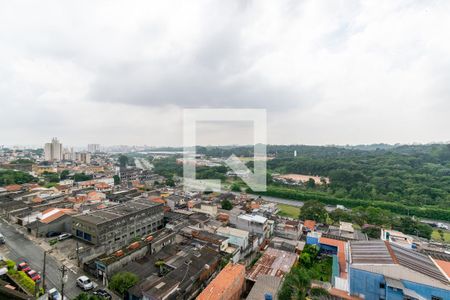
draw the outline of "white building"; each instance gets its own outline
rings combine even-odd
[[[88,152],[92,153],[96,153],[100,151],[100,145],[98,144],[88,144]]]
[[[219,227],[216,232],[217,234],[228,238],[230,243],[239,246],[242,250],[246,249],[249,245],[249,232],[247,231],[242,230],[230,227]]]
[[[63,150],[62,145],[58,140],[57,138],[53,138],[51,143],[46,143],[44,149],[44,156],[46,161],[61,161],[63,157]]]

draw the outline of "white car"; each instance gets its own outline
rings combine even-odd
[[[86,276],[80,276],[77,280],[76,282],[77,286],[78,286],[85,291],[90,290],[94,288],[93,282]]]
[[[57,240],[60,241],[70,238],[72,235],[69,233],[64,233],[60,235],[57,237]]]
[[[62,297],[60,293],[54,288],[53,288],[49,290],[48,293],[49,300],[62,300]]]

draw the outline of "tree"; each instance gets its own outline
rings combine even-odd
[[[305,202],[300,212],[300,219],[305,220],[313,220],[317,222],[323,223],[326,221],[327,217],[327,212],[325,209],[325,205],[317,201],[313,200],[314,201],[309,201]]]
[[[128,162],[128,157],[124,155],[120,155],[118,159],[120,166],[120,167],[124,168],[128,165],[129,161]]]
[[[76,173],[74,176],[74,181],[77,182],[90,180],[94,177],[91,175],[87,175],[84,173]]]
[[[114,175],[113,177],[114,181],[114,185],[119,185],[121,181],[120,177],[118,175]]]
[[[60,181],[60,177],[57,173],[45,172],[42,174],[46,181],[50,183],[58,183]]]
[[[311,279],[308,271],[302,268],[297,267],[293,267],[290,273],[287,274],[279,291],[278,298],[281,299],[302,300],[306,299],[306,297],[311,286]]]
[[[122,296],[124,296],[126,291],[137,283],[139,279],[137,275],[133,273],[129,272],[120,272],[113,275],[109,284],[109,288],[115,291]]]
[[[369,238],[378,239],[380,238],[381,228],[376,226],[366,226],[366,227],[362,229],[362,232],[366,234]]]
[[[331,218],[334,223],[338,223],[341,221],[350,222],[352,221],[352,217],[350,213],[342,209],[335,209],[335,210],[329,213],[329,217]]]
[[[221,205],[222,209],[229,210],[231,210],[233,207],[232,203],[228,199],[224,199],[221,203]]]
[[[241,188],[239,184],[235,183],[234,182],[231,186],[231,191],[238,192],[242,191],[241,190]]]
[[[100,297],[96,295],[92,295],[84,292],[82,293],[80,293],[76,298],[75,296],[74,300],[103,300],[103,297]]]
[[[70,173],[69,170],[63,170],[60,175],[60,179],[63,180],[67,179]]]
[[[316,184],[314,180],[315,179],[310,178],[309,179],[306,183],[306,187],[311,189],[315,188]]]
[[[174,182],[173,178],[167,178],[166,181],[166,185],[172,187],[176,186],[175,185],[175,180]]]

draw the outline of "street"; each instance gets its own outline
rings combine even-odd
[[[24,260],[35,270],[43,275],[43,271],[44,249],[35,244],[13,226],[0,219],[0,232],[5,236],[6,244],[0,246],[0,255],[4,256],[17,262]],[[51,255],[47,254],[46,259],[46,280],[47,290],[54,287],[59,291],[61,291],[61,273],[60,269],[62,264],[52,257]],[[66,273],[68,277],[64,289],[64,293],[67,298],[72,299],[76,297],[81,291],[76,285],[76,278],[83,274],[76,274],[76,270],[69,269]]]

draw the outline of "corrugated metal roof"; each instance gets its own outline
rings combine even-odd
[[[405,248],[392,244],[390,244],[400,265],[404,266],[415,271],[423,274],[440,281],[448,284],[450,283],[446,277],[440,269],[435,264],[430,257],[413,250]]]
[[[393,264],[394,262],[384,241],[378,240],[373,241],[353,241],[350,243],[351,263],[356,264]]]

